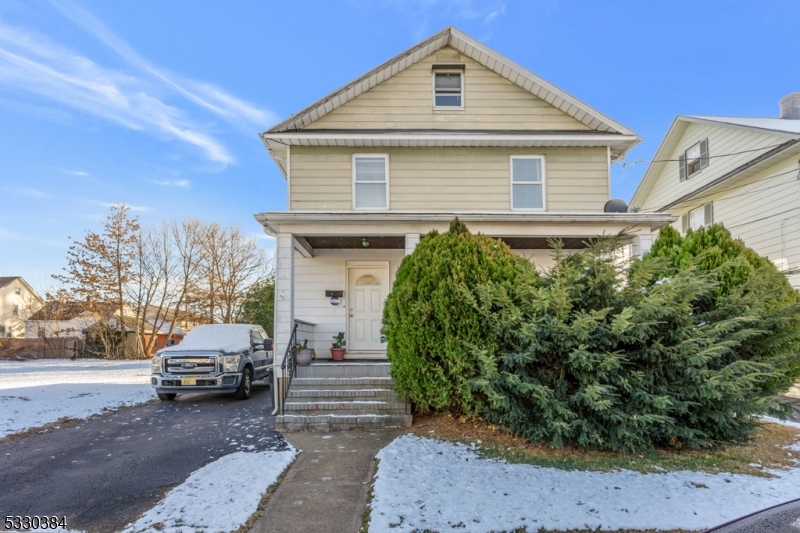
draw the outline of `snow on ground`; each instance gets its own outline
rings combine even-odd
[[[508,531],[527,526],[528,530],[585,528],[606,530],[631,529],[676,529],[701,530],[767,507],[800,497],[800,467],[789,471],[774,471],[776,478],[685,471],[653,474],[643,474],[627,470],[610,472],[568,471],[480,458],[475,449],[464,445],[406,435],[395,440],[376,455],[380,461],[376,475],[369,532],[391,531],[399,533],[423,530],[480,533]]]
[[[188,533],[198,531],[206,533],[228,533],[237,530],[255,512],[263,494],[278,478],[294,459],[296,451],[292,448],[284,451],[267,451],[255,453],[237,452],[223,457],[193,472],[185,482],[170,491],[164,499],[137,521],[126,528],[122,533],[143,533],[157,530],[163,533]]]
[[[63,418],[86,418],[104,410],[143,403],[155,397],[149,382],[150,374],[150,360],[137,361],[71,360],[58,359],[20,362],[0,362],[0,437],[47,424]]]

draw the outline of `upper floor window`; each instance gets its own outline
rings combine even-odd
[[[383,210],[388,208],[388,155],[382,154],[371,154],[367,155],[353,155],[353,208],[363,210]]]
[[[696,230],[713,224],[713,203],[708,203],[690,211],[686,214],[682,215],[682,229],[685,234],[688,229]]]
[[[14,317],[18,317],[19,315],[19,306],[17,305],[13,305],[12,308],[12,316]]]
[[[463,90],[464,86],[463,81],[463,71],[440,71],[438,70],[433,72],[434,96],[434,108],[464,108]]]
[[[680,174],[680,181],[685,180],[697,173],[702,169],[708,166],[709,162],[708,139],[705,139],[688,148],[679,158]]]
[[[17,295],[21,295],[21,288],[16,288],[15,290],[15,294]]]
[[[511,199],[512,209],[544,209],[544,158],[540,156],[511,156]]]

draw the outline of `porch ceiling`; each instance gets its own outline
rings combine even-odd
[[[304,238],[312,248],[317,249],[405,249],[405,236],[305,236]],[[364,247],[364,239],[368,240],[370,246]]]
[[[311,249],[396,249],[401,250],[405,248],[405,236],[379,236],[365,235],[363,236],[298,236],[305,240]],[[540,249],[549,249],[548,237],[501,237],[495,237],[506,243],[511,249],[525,249],[529,250]],[[564,245],[564,249],[572,250],[585,248],[593,239],[586,237],[560,237]],[[369,246],[364,246],[364,239],[369,241]]]

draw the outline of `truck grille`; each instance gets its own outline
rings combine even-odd
[[[181,375],[188,375],[186,376],[205,374],[212,374],[216,373],[217,367],[217,357],[177,357],[175,358],[168,358],[164,359],[164,369],[166,374]]]

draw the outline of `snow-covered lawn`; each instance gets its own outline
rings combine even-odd
[[[85,418],[108,409],[147,402],[155,396],[149,383],[150,373],[150,360],[137,361],[67,360],[60,359],[19,362],[0,361],[0,437],[48,424],[63,418]]]
[[[407,435],[395,440],[377,454],[379,461],[372,504],[369,532],[458,531],[474,533],[512,531],[523,526],[532,533],[542,528],[558,530],[577,528],[612,530],[623,529],[672,529],[701,530],[776,504],[800,497],[800,468],[771,472],[778,477],[770,478],[729,474],[712,474],[688,471],[653,474],[624,471],[608,472],[568,471],[480,458],[475,449],[469,446]]]
[[[206,533],[227,533],[238,530],[256,510],[262,496],[294,459],[296,451],[292,449],[283,451],[267,451],[255,453],[237,452],[223,457],[193,472],[185,482],[170,491],[164,499],[137,521],[126,528],[122,533],[141,533],[155,531],[166,533],[188,533],[198,531]]]

